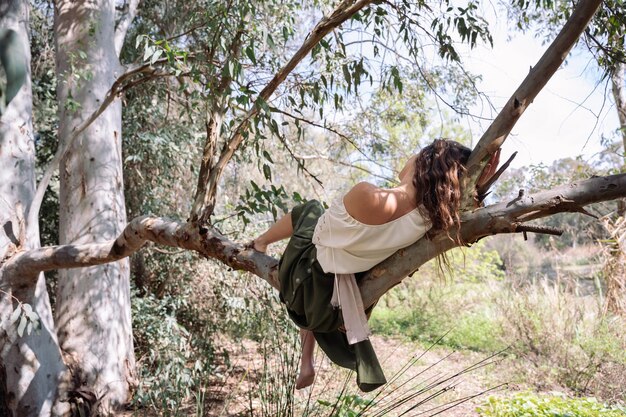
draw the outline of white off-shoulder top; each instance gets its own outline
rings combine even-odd
[[[429,221],[423,217],[417,209],[389,222],[378,225],[370,225],[359,222],[348,213],[343,202],[343,198],[337,198],[331,206],[319,219],[315,229],[312,241],[316,245],[318,262],[326,273],[345,274],[356,273],[368,270],[388,257],[398,250],[412,244],[424,236],[431,226]]]

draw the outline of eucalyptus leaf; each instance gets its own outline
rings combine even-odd
[[[22,310],[19,305],[12,313],[10,317],[10,323],[12,324],[16,322],[20,316]]]
[[[19,337],[22,337],[23,334],[26,326],[28,322],[26,315],[22,315],[21,318],[20,322],[17,328],[17,332]]]

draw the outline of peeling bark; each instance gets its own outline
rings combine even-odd
[[[38,271],[23,273],[0,268],[0,373],[0,393],[4,393],[0,414],[12,416],[47,416],[64,412],[62,404],[53,409],[53,403],[66,374],[55,332],[50,305],[43,274]],[[19,55],[13,59],[23,59],[27,67],[26,80],[0,118],[0,240],[0,260],[19,251],[28,251],[39,247],[39,231],[37,225],[30,230],[26,230],[25,218],[33,198],[35,185],[35,150],[32,126],[32,97],[30,73],[29,28],[29,3],[25,0],[10,0],[0,5],[0,27],[14,30],[22,47]],[[28,334],[18,335],[15,325],[10,325],[9,316],[18,306],[18,301],[30,304],[40,319],[42,330]],[[28,282],[29,285],[10,286],[13,281]]]

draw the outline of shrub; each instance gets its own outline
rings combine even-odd
[[[569,398],[563,395],[552,395],[542,396],[534,394],[525,393],[509,398],[502,398],[490,397],[487,402],[476,409],[482,417],[626,417],[626,408],[617,406],[613,407],[608,406],[599,402],[594,398]]]
[[[578,296],[544,280],[540,285],[515,290],[510,288],[507,295],[497,298],[497,305],[506,323],[503,327],[506,339],[512,342],[512,351],[524,359],[521,370],[528,381],[540,388],[545,388],[555,384],[569,388],[580,394],[600,394],[605,398],[618,398],[624,395],[626,388],[623,375],[626,374],[626,342],[622,336],[626,330],[626,325],[622,319],[603,315],[600,301],[591,296],[583,297]]]
[[[202,382],[211,373],[212,367],[213,351],[210,343],[195,344],[193,336],[181,323],[177,316],[179,312],[190,307],[184,297],[165,296],[160,299],[150,294],[138,298],[135,291],[132,301],[132,310],[136,357],[138,361],[139,385],[133,400],[133,407],[148,407],[158,410],[161,415],[178,415],[186,401],[201,390]]]
[[[449,268],[443,268],[446,281],[455,281],[448,286],[441,278],[441,273],[436,260],[428,263],[402,286],[395,287],[381,299],[372,316],[372,328],[377,332],[390,335],[401,335],[417,341],[432,342],[447,334],[442,343],[455,348],[463,348],[478,351],[499,351],[505,346],[500,337],[502,333],[499,319],[493,307],[492,297],[499,291],[504,273],[501,260],[495,250],[488,250],[481,241],[469,249],[459,249],[451,251],[448,256]]]

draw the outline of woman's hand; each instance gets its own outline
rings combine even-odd
[[[476,188],[481,189],[484,185],[489,183],[491,179],[497,170],[499,162],[501,149],[499,148],[492,155],[477,181]]]

